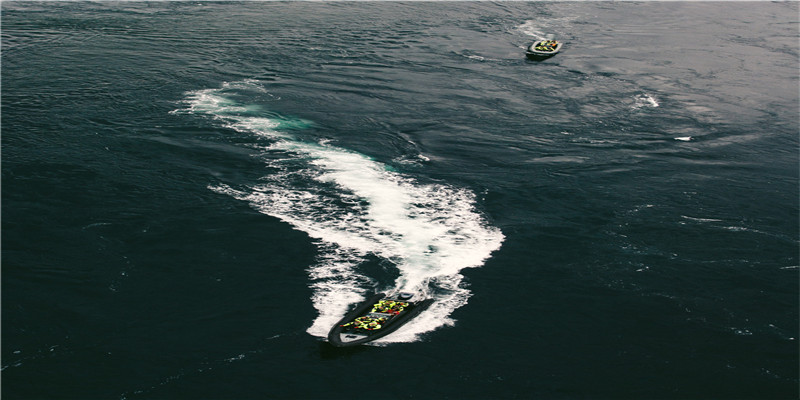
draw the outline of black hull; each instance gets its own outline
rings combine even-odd
[[[553,57],[556,54],[548,54],[544,55],[531,53],[526,53],[526,56],[529,60],[540,61]]]
[[[348,329],[343,326],[356,318],[369,314],[374,304],[385,297],[385,293],[378,293],[361,304],[335,324],[328,334],[328,340],[333,346],[340,347],[354,346],[370,342],[385,336],[395,331],[433,303],[433,299],[427,299],[417,302],[408,302],[409,306],[399,314],[392,317],[379,329],[371,331],[361,330],[357,332],[348,332]]]

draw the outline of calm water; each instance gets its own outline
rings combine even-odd
[[[797,398],[798,390],[798,3],[655,3],[373,3],[225,2],[84,3],[2,2],[2,395],[9,399],[255,399],[274,398],[343,399],[355,396],[434,399],[672,398]],[[375,345],[335,350],[324,341],[327,330],[347,309],[373,292],[396,288],[415,291],[437,299],[429,311]],[[551,36],[565,43],[562,53],[541,63],[525,60],[524,49],[531,41]]]

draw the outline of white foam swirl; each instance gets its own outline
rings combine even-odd
[[[654,108],[659,107],[659,104],[657,100],[652,94],[643,93],[634,97],[634,104],[630,107],[633,109],[637,109],[645,107]]]

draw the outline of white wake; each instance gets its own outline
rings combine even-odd
[[[319,250],[316,263],[308,268],[313,293],[312,301],[319,314],[306,332],[324,338],[328,331],[352,306],[378,290],[402,290],[425,294],[437,299],[430,308],[405,326],[379,342],[413,341],[421,334],[455,322],[448,316],[457,308],[466,304],[471,292],[462,285],[461,269],[480,266],[501,244],[504,238],[498,229],[490,226],[475,209],[475,195],[468,190],[443,184],[422,183],[395,171],[367,156],[325,143],[305,142],[296,138],[282,126],[290,125],[296,128],[307,121],[264,116],[258,104],[245,104],[234,99],[246,96],[247,92],[262,93],[267,90],[254,80],[224,84],[222,88],[187,92],[183,107],[173,113],[206,115],[222,125],[238,132],[270,139],[261,149],[270,172],[257,183],[241,187],[219,184],[210,189],[246,202],[259,211],[282,220],[313,238]],[[394,282],[384,282],[360,270],[369,257],[376,257],[396,275]]]

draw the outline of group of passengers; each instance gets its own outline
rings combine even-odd
[[[361,329],[372,330],[381,329],[382,325],[386,320],[386,318],[375,318],[367,316],[361,316],[350,322],[341,326],[346,327],[350,326],[356,329]]]
[[[381,329],[382,325],[388,318],[380,317],[361,316],[348,323],[341,325],[344,327],[350,327],[354,329],[376,330]],[[390,300],[380,300],[379,302],[374,304],[371,313],[378,313],[397,315],[410,305],[406,302]]]
[[[374,304],[371,312],[385,313],[392,314],[399,314],[404,308],[408,306],[408,303],[391,300],[380,300],[378,303]]]
[[[559,41],[551,40],[545,40],[540,42],[535,46],[535,50],[540,51],[549,51],[547,52],[553,51],[557,48],[558,42]]]

